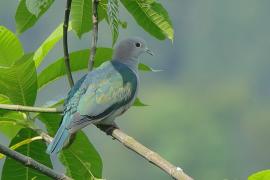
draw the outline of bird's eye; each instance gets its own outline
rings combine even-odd
[[[135,44],[136,47],[141,47],[141,43],[138,42],[136,43]]]

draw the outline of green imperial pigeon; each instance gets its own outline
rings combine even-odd
[[[50,154],[55,154],[61,150],[71,135],[81,129],[90,124],[98,124],[109,125],[114,124],[114,119],[125,112],[135,101],[138,91],[139,86],[138,67],[139,62],[138,59],[140,55],[146,52],[152,55],[152,52],[148,49],[144,40],[140,38],[129,38],[120,42],[116,47],[113,57],[111,61],[104,62],[101,66],[90,72],[79,80],[70,91],[64,105],[64,114],[62,122],[53,140],[49,145],[46,152]]]

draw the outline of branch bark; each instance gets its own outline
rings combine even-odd
[[[44,165],[36,161],[29,157],[19,153],[6,147],[1,144],[0,145],[0,153],[4,154],[9,157],[17,161],[26,166],[36,170],[54,179],[61,180],[70,180],[72,179],[68,177],[63,174],[60,174],[51,169]]]
[[[175,166],[165,159],[160,156],[160,155],[144,146],[133,138],[129,136],[123,132],[119,129],[114,129],[112,132],[111,136],[118,140],[120,142],[127,147],[147,160],[151,163],[158,167],[165,172],[175,179],[180,180],[191,180],[193,179],[186,174],[185,174],[181,167],[177,167]]]
[[[44,112],[57,113],[61,113],[62,111],[62,109],[54,108],[37,107],[27,106],[17,105],[1,104],[0,105],[0,109],[10,110],[15,111],[32,112]]]
[[[130,136],[125,133],[119,129],[115,127],[109,126],[106,127],[108,128],[103,128],[99,126],[97,127],[120,142],[125,146],[133,151],[147,160],[151,163],[158,167],[169,175],[175,179],[180,180],[192,180],[192,178],[185,173],[180,167],[177,167],[170,163],[170,162],[163,158],[157,153],[149,149]],[[52,139],[49,135],[42,131],[37,131],[39,135],[41,135],[46,142],[50,143]],[[34,108],[38,108],[42,109],[42,112],[50,112],[59,111],[59,110],[55,108],[51,108],[33,107]],[[4,104],[0,104],[0,110],[1,108],[2,107],[6,105]],[[15,109],[10,108],[8,109],[17,111],[16,107]]]
[[[74,81],[72,77],[71,69],[70,65],[70,61],[68,47],[68,39],[67,41],[68,35],[68,30],[69,18],[71,6],[72,0],[67,0],[66,3],[65,15],[63,27],[63,42],[64,58],[66,69],[67,76],[70,87],[73,87],[74,85]]]
[[[192,180],[192,178],[183,172],[182,168],[178,167],[175,166],[155,152],[146,147],[133,138],[122,131],[116,127],[111,126],[103,127],[98,125],[97,127],[103,131],[108,135],[112,136],[113,138],[117,140],[129,149],[133,151],[147,160],[151,163],[158,167],[169,175],[173,178],[177,180]]]
[[[92,45],[91,49],[90,56],[88,64],[88,69],[90,72],[93,68],[94,64],[94,60],[96,52],[97,47],[98,33],[98,8],[99,0],[92,0],[92,21],[93,25],[92,36]]]

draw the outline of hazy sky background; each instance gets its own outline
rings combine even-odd
[[[126,132],[150,148],[156,151],[175,164],[179,166],[196,179],[205,180],[238,180],[245,179],[253,172],[269,168],[270,157],[269,152],[270,83],[269,78],[270,58],[270,26],[269,22],[270,12],[270,1],[262,0],[228,0],[224,1],[206,0],[187,0],[171,1],[159,0],[169,12],[175,31],[175,38],[173,43],[168,40],[160,41],[154,38],[140,28],[124,8],[121,8],[121,20],[128,21],[128,28],[120,31],[120,39],[130,36],[141,36],[148,42],[148,46],[157,54],[153,57],[145,55],[141,60],[154,68],[165,70],[158,73],[141,73],[142,84],[139,95],[143,102],[151,106],[140,108],[132,108],[117,120],[120,127]],[[84,130],[100,153],[104,163],[104,178],[111,180],[125,180],[150,179],[161,180],[170,179],[167,175],[95,128],[87,126]],[[63,21],[64,7],[64,1],[56,1],[46,14],[39,21],[34,27],[24,33],[20,37],[26,52],[34,51],[49,34]],[[42,105],[58,99],[67,93],[68,87],[66,79],[62,78],[44,89],[38,96],[37,105]],[[15,23],[14,16],[18,2],[16,1],[0,0],[0,24],[15,32]],[[80,41],[73,33],[69,33],[70,51],[89,48],[90,44],[90,33],[84,35]],[[103,22],[100,26],[98,46],[111,47],[111,35],[107,25]],[[61,43],[49,54],[40,70],[53,61],[63,56]],[[75,75],[76,79],[82,76],[83,72]]]

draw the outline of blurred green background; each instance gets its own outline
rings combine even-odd
[[[269,138],[270,134],[270,78],[270,34],[269,12],[270,1],[264,0],[228,0],[224,1],[208,0],[159,0],[169,12],[175,29],[175,39],[173,43],[169,41],[159,41],[143,31],[122,7],[121,12],[121,19],[128,22],[128,29],[120,31],[120,39],[130,36],[140,36],[146,39],[149,46],[155,53],[154,57],[146,56],[142,57],[142,61],[156,69],[164,70],[158,73],[141,73],[142,84],[139,95],[143,101],[151,106],[138,108],[134,107],[117,120],[120,127],[126,132],[150,148],[156,151],[175,164],[179,166],[196,179],[203,180],[242,180],[255,171],[269,168],[270,162],[269,152],[270,148]],[[161,180],[170,179],[167,175],[95,128],[87,126],[84,130],[100,153],[104,164],[104,178],[111,180],[127,180],[150,179]],[[64,1],[56,1],[46,14],[38,22],[35,26],[20,36],[26,51],[30,52],[35,50],[48,35],[63,21]],[[68,90],[67,80],[63,78],[56,83],[44,89],[38,97],[38,105],[43,105],[64,96]],[[15,24],[14,15],[18,1],[0,0],[0,23],[15,32]],[[84,35],[80,41],[75,37],[74,33],[70,33],[70,51],[90,47],[90,34]],[[99,46],[111,47],[111,35],[107,26],[104,22],[100,25],[99,40]],[[63,56],[61,42],[45,60],[45,65]],[[75,75],[76,79],[82,76],[83,72]],[[0,141],[7,143],[3,136]],[[63,171],[58,165],[57,169]]]

